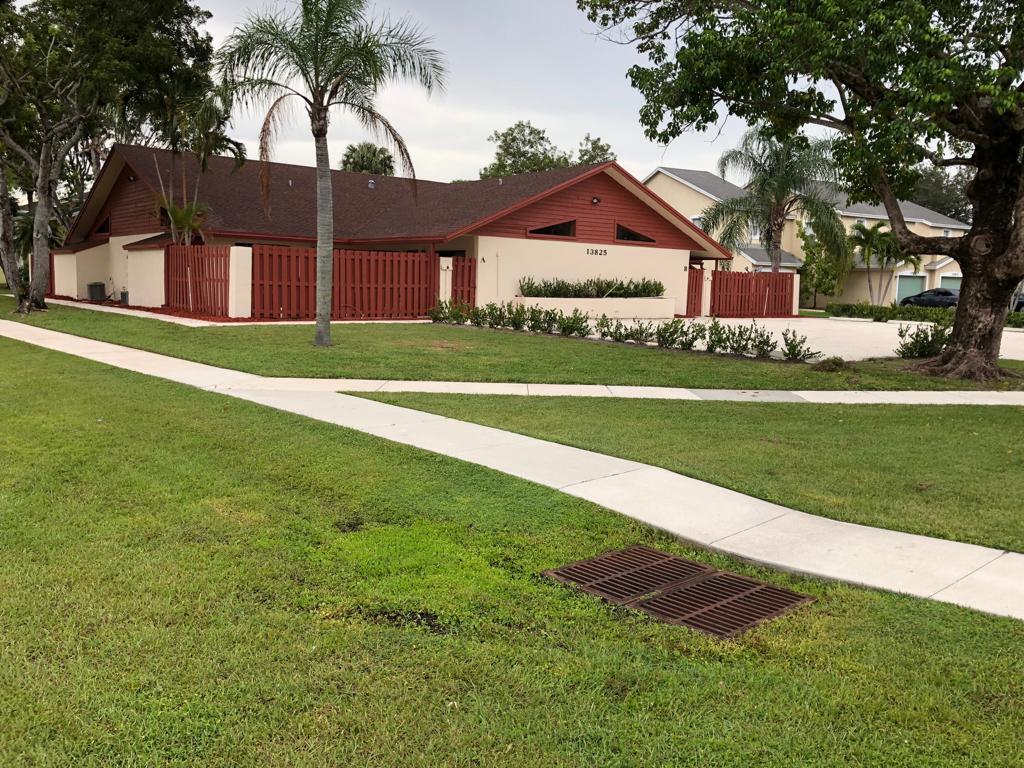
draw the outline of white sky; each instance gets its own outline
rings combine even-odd
[[[623,165],[641,179],[658,165],[714,170],[720,152],[735,145],[746,125],[733,117],[721,131],[685,135],[666,148],[646,140],[637,117],[643,101],[625,77],[629,66],[640,59],[634,50],[600,39],[573,0],[385,0],[374,5],[373,15],[410,16],[435,38],[435,46],[448,56],[448,90],[429,98],[409,85],[394,87],[381,94],[377,105],[407,139],[419,178],[443,181],[477,178],[479,169],[491,162],[494,147],[486,137],[524,118],[543,128],[561,149],[574,149],[587,132],[610,143]],[[247,15],[288,0],[199,0],[214,15],[207,27],[218,45]],[[315,161],[306,116],[295,108],[292,119],[281,134],[274,159],[310,165]],[[337,113],[332,117],[331,142],[332,164],[336,167],[346,144],[366,138],[350,117]],[[251,158],[257,156],[257,138],[261,115],[239,113],[232,134],[247,143]]]

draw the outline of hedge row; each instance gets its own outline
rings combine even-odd
[[[641,321],[626,323],[602,315],[592,327],[588,317],[577,309],[570,314],[558,310],[529,307],[516,303],[494,303],[472,308],[464,304],[443,302],[430,312],[432,322],[457,325],[471,324],[475,326],[582,337],[594,335],[613,342],[647,345],[653,343],[665,349],[694,350],[700,343],[706,351],[767,358],[778,350],[786,360],[805,362],[822,356],[808,347],[806,338],[788,329],[782,332],[781,343],[766,329],[756,323],[738,326],[724,325],[716,319],[707,324],[689,320],[678,319],[658,324]]]
[[[522,297],[539,298],[657,298],[665,294],[665,285],[659,281],[648,279],[622,281],[618,279],[593,278],[574,282],[560,279],[538,280],[531,277],[527,277],[520,280],[519,292]]]
[[[911,306],[877,306],[866,303],[850,304],[829,303],[826,310],[831,316],[870,319],[877,322],[900,321],[915,321],[941,323],[951,323],[955,312],[953,309]],[[1024,313],[1018,312],[1008,314],[1007,327],[1024,328]]]

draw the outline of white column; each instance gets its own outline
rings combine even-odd
[[[439,257],[440,267],[439,294],[438,299],[442,302],[451,302],[453,294],[453,257]]]
[[[229,279],[228,316],[233,319],[252,318],[252,248],[233,246],[230,250]]]
[[[799,316],[800,312],[800,300],[801,278],[800,273],[794,274],[792,303],[793,309],[792,316]]]
[[[703,278],[703,284],[701,301],[702,303],[701,310],[698,314],[698,316],[706,317],[710,315],[712,303],[712,285],[714,270],[707,269],[702,272]]]

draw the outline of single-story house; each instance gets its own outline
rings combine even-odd
[[[473,259],[476,303],[513,300],[522,278],[652,278],[664,283],[672,314],[686,314],[690,265],[732,259],[730,252],[614,162],[482,181],[442,183],[333,171],[335,248],[344,250],[429,253],[440,257]],[[139,146],[114,146],[64,243],[53,255],[55,295],[86,299],[89,283],[103,283],[109,296],[127,290],[131,306],[160,307],[168,304],[165,246],[170,243],[167,215],[160,207],[162,183],[177,192],[184,186],[190,197],[198,179],[198,199],[210,207],[202,231],[204,245],[232,248],[232,316],[245,317],[253,267],[236,269],[238,256],[263,246],[309,249],[315,245],[316,203],[315,167],[250,161],[239,167],[229,158],[213,157],[202,175],[195,155]],[[261,194],[261,174],[266,174],[270,192],[267,207]]]
[[[700,227],[702,212],[717,202],[744,196],[747,190],[713,173],[694,169],[659,167],[645,179],[645,185]],[[879,303],[889,304],[922,291],[940,287],[958,288],[962,277],[958,264],[948,257],[927,255],[922,258],[922,267],[918,272],[904,262],[886,269],[883,276],[876,265],[870,278],[876,290],[892,276],[890,287]],[[901,201],[900,205],[909,229],[924,236],[961,236],[971,229],[969,225],[910,201]],[[888,216],[882,204],[852,203],[841,190],[833,186],[831,190],[839,216],[848,230],[858,223],[889,222]],[[820,302],[860,303],[869,301],[869,277],[864,263],[859,261],[843,283],[841,294],[833,297],[819,297]],[[798,272],[803,263],[803,244],[798,232],[806,223],[794,216],[787,221],[782,238],[783,255],[782,272]],[[742,246],[735,254],[736,258],[729,266],[732,270],[756,272],[770,270],[770,263],[760,243]]]

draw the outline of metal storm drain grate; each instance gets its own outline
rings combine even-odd
[[[664,622],[688,627],[721,638],[735,637],[762,623],[814,601],[811,597],[739,575],[716,570],[708,566],[643,546],[635,546],[625,550],[613,552],[547,572],[546,576],[617,604],[632,607]]]

